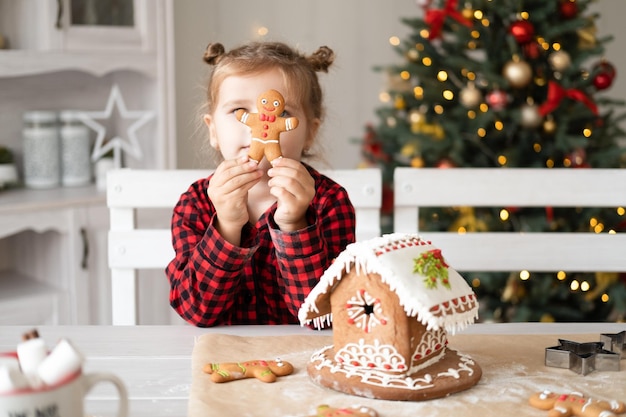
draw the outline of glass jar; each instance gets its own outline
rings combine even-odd
[[[57,116],[55,112],[47,111],[28,111],[23,114],[23,128],[22,132],[23,142],[23,156],[24,182],[27,187],[34,188],[52,188],[59,185],[61,176],[60,145],[57,123]]]
[[[88,184],[91,180],[90,141],[89,128],[81,121],[77,111],[67,110],[59,113],[60,127],[59,131],[61,143],[61,158],[62,186],[79,186]]]

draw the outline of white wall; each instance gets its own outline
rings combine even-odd
[[[377,95],[386,88],[383,75],[373,71],[374,65],[383,65],[402,60],[387,42],[391,35],[403,37],[409,30],[400,22],[401,18],[421,16],[421,10],[414,0],[294,0],[290,1],[268,0],[262,2],[241,0],[186,0],[175,2],[176,94],[177,107],[178,155],[178,168],[194,168],[211,166],[206,154],[199,153],[206,131],[199,126],[200,107],[204,102],[204,81],[209,67],[200,59],[208,42],[222,42],[228,49],[251,39],[260,39],[254,30],[263,25],[270,31],[263,39],[285,41],[310,54],[322,45],[328,45],[336,51],[337,59],[329,74],[320,74],[326,93],[327,117],[322,135],[326,159],[332,168],[354,168],[360,160],[359,145],[350,141],[362,137],[365,123],[377,121],[373,111],[380,106]],[[626,12],[626,0],[600,0],[592,6],[602,15],[598,23],[598,37],[613,33],[615,40],[608,46],[607,57],[619,71],[614,86],[607,92],[611,97],[626,98],[626,55],[620,51],[626,40],[626,30],[623,23]]]
[[[421,11],[412,0],[391,0],[366,2],[362,0],[297,0],[293,1],[267,0],[262,2],[239,0],[217,1],[187,0],[175,3],[176,86],[178,145],[178,168],[203,167],[210,163],[204,154],[197,154],[206,133],[203,129],[198,130],[199,108],[204,102],[204,81],[209,67],[200,59],[208,42],[222,42],[228,49],[251,39],[259,39],[254,30],[263,25],[270,31],[263,39],[285,41],[308,54],[314,52],[319,46],[327,45],[335,51],[337,57],[328,74],[319,73],[325,90],[326,120],[320,137],[324,147],[323,155],[332,168],[354,168],[360,160],[359,145],[350,143],[351,138],[361,138],[366,121],[373,121],[373,109],[378,106],[378,93],[385,87],[382,75],[372,71],[374,65],[386,64],[399,57],[389,45],[388,40],[391,35],[401,36],[408,31],[399,22],[399,16],[413,16]]]

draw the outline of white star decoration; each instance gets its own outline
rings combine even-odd
[[[114,162],[115,168],[121,168],[122,162],[122,152],[125,152],[138,159],[141,159],[143,155],[136,134],[137,130],[147,123],[151,119],[155,116],[153,112],[149,111],[128,111],[122,97],[118,86],[114,84],[111,90],[105,109],[101,111],[80,112],[80,116],[83,123],[95,131],[97,135],[91,158],[94,162],[110,151],[113,150]],[[116,131],[114,136],[105,143],[106,127],[94,120],[107,120],[111,119],[113,112],[115,105],[121,117],[125,119],[136,119],[128,128],[126,134],[128,140],[124,140]]]

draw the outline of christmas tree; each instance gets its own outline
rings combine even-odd
[[[599,16],[588,11],[591,0],[422,0],[417,3],[424,9],[421,17],[402,19],[411,30],[406,39],[392,42],[402,58],[402,63],[378,68],[386,73],[389,80],[383,106],[377,109],[378,125],[367,126],[362,149],[366,162],[383,167],[385,190],[383,208],[391,209],[393,169],[398,166],[427,167],[507,167],[580,168],[623,168],[626,163],[626,153],[617,142],[626,135],[619,125],[624,119],[623,102],[607,97],[608,92],[617,72],[603,51],[612,36],[598,37],[595,21]],[[558,274],[535,274],[532,280],[520,281],[518,270],[498,274],[472,274],[471,282],[487,311],[488,319],[500,321],[585,321],[624,320],[626,316],[626,274],[583,274],[564,270]],[[525,230],[534,231],[615,233],[626,231],[625,208],[481,208],[461,207],[421,210],[420,225],[421,230],[457,230],[463,226],[469,231]]]

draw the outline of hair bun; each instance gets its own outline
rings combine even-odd
[[[334,62],[335,55],[333,50],[326,46],[321,46],[318,50],[308,57],[307,56],[307,60],[314,70],[315,71],[320,71],[327,72],[329,67]]]
[[[224,54],[225,50],[224,46],[220,43],[209,43],[207,47],[203,56],[203,60],[210,65],[216,65]]]

